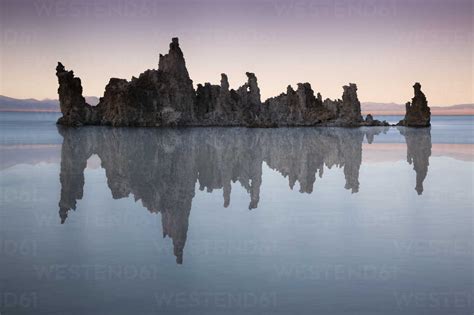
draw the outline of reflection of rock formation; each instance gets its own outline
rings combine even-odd
[[[268,131],[269,138],[270,142],[261,146],[265,147],[263,160],[267,163],[269,167],[276,170],[281,173],[284,177],[288,176],[290,186],[292,189],[297,181],[300,183],[300,192],[311,193],[316,179],[316,174],[322,177],[325,165],[328,168],[335,166],[343,168],[346,180],[345,188],[357,193],[359,186],[358,178],[362,155],[362,142],[364,138],[365,130],[356,130],[332,128],[327,129],[300,129],[293,132],[291,129],[283,130],[276,135],[273,131]],[[377,132],[381,132],[385,128],[379,128]]]
[[[92,147],[94,144],[90,142],[86,134],[77,134],[75,138],[69,137],[64,137],[61,155],[61,171],[60,175],[61,189],[61,198],[59,203],[61,223],[64,223],[67,217],[67,212],[72,209],[76,210],[76,202],[78,199],[82,199],[84,182],[84,170],[87,164],[87,160],[92,154]]]
[[[249,210],[258,207],[262,182],[262,167],[263,161],[272,169],[287,177],[291,188],[298,182],[302,193],[312,193],[317,176],[322,177],[324,168],[341,167],[345,176],[345,188],[355,193],[359,191],[359,171],[362,159],[362,144],[364,137],[371,143],[376,133],[385,132],[387,128],[362,128],[358,129],[316,128],[249,129],[243,128],[153,129],[114,129],[102,127],[76,129],[66,128],[59,129],[64,139],[63,143],[60,180],[62,184],[60,206],[61,221],[64,222],[70,209],[75,209],[77,200],[82,198],[84,181],[83,173],[88,158],[93,154],[97,154],[101,160],[113,198],[117,199],[133,195],[152,213],[161,213],[164,236],[168,236],[173,240],[174,250],[178,263],[182,262],[188,227],[188,220],[197,183],[200,190],[211,192],[216,189],[223,189],[224,208],[230,204],[232,183],[238,182],[250,195]],[[417,150],[423,146],[415,145],[420,141],[413,135],[421,130],[406,134],[409,154],[414,162],[416,171],[420,173],[420,181],[424,178],[422,166],[429,156]]]
[[[416,130],[408,128],[399,127],[399,131],[405,138],[407,146],[407,163],[412,164],[416,173],[416,185],[415,189],[420,196],[423,191],[423,182],[427,175],[429,163],[429,158],[431,155],[431,150],[432,146],[431,139],[430,129],[424,129]]]

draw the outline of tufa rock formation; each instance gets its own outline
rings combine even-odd
[[[414,89],[415,95],[412,99],[411,104],[410,102],[406,103],[406,114],[404,119],[399,121],[398,126],[415,127],[429,127],[431,114],[426,97],[421,90],[421,84],[417,82],[413,87]]]
[[[227,76],[222,73],[220,85],[198,84],[195,91],[187,70],[183,53],[180,48],[178,38],[172,38],[168,54],[159,56],[158,70],[148,70],[129,81],[112,77],[106,87],[104,95],[97,106],[91,106],[84,101],[80,79],[75,77],[72,71],[67,71],[60,62],[56,69],[59,85],[58,93],[63,116],[58,120],[58,124],[70,126],[95,125],[156,127],[185,126],[234,126],[257,127],[306,126],[338,126],[347,127],[370,126],[388,126],[387,122],[381,122],[372,118],[364,120],[361,115],[360,103],[357,96],[357,87],[352,83],[343,87],[342,100],[323,100],[320,93],[315,94],[309,83],[298,83],[296,91],[289,85],[286,92],[262,102],[258,85],[257,78],[254,73],[247,72],[247,82],[236,90],[230,89]],[[420,102],[416,95],[412,107],[417,107]]]
[[[80,78],[74,77],[73,71],[66,71],[63,65],[59,62],[56,68],[56,74],[58,78],[59,86],[58,90],[60,106],[63,116],[58,119],[58,124],[74,126],[80,126],[84,124],[97,124],[97,112],[96,108],[91,106],[85,102],[85,98],[81,95],[83,91]]]

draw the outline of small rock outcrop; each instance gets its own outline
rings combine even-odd
[[[397,125],[401,126],[412,127],[428,127],[431,125],[430,122],[431,114],[426,97],[421,90],[421,84],[417,82],[413,85],[415,95],[413,96],[411,104],[410,102],[406,103],[406,114],[403,120],[401,120]]]
[[[187,70],[183,52],[180,47],[178,38],[173,38],[167,55],[159,55],[158,69],[147,70],[129,81],[117,78],[111,78],[97,106],[88,105],[82,95],[81,80],[59,63],[56,69],[59,85],[58,91],[62,115],[57,124],[71,126],[94,125],[156,127],[197,126],[233,126],[256,127],[305,126],[353,127],[368,126],[388,126],[388,122],[375,120],[371,115],[364,120],[361,114],[361,106],[357,94],[357,86],[353,83],[343,87],[342,99],[337,100],[323,99],[320,93],[315,93],[309,83],[298,83],[296,90],[288,85],[286,93],[262,101],[257,79],[255,73],[247,72],[247,82],[235,90],[230,88],[227,75],[222,73],[220,85],[198,84],[196,91]],[[411,105],[407,106],[407,116],[399,125],[420,127],[429,126],[429,109],[424,95],[417,84],[415,88],[415,95]]]

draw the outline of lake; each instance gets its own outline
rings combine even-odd
[[[474,314],[474,244],[473,225],[474,132],[472,116],[432,117],[432,128],[421,129],[393,128],[282,128],[278,129],[202,128],[165,129],[88,127],[76,129],[56,127],[57,113],[0,113],[0,314],[409,314]],[[375,117],[396,123],[400,117]]]

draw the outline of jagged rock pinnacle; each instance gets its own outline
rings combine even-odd
[[[105,88],[104,95],[97,106],[89,106],[82,95],[82,87],[80,79],[76,77],[59,62],[56,69],[59,85],[58,91],[62,116],[57,123],[71,126],[92,125],[135,126],[163,127],[170,126],[237,126],[260,127],[297,126],[339,126],[346,127],[369,126],[385,126],[389,124],[373,119],[363,120],[359,101],[357,95],[357,85],[352,83],[343,87],[342,100],[323,99],[320,93],[315,93],[309,83],[298,83],[296,91],[289,85],[286,92],[262,102],[256,75],[251,72],[246,72],[247,82],[235,90],[230,88],[227,76],[221,73],[220,85],[198,84],[195,90],[186,66],[186,62],[177,37],[171,39],[168,54],[159,54],[158,70],[148,70],[129,81],[113,77]],[[411,104],[407,106],[407,115],[403,124],[409,126],[429,126],[429,109],[424,95],[418,82],[415,86],[415,95]]]
[[[414,96],[411,103],[410,102],[406,103],[406,114],[403,120],[402,120],[397,124],[401,126],[412,127],[430,127],[430,122],[431,114],[426,97],[421,90],[421,84],[417,82],[413,85],[414,91]]]

